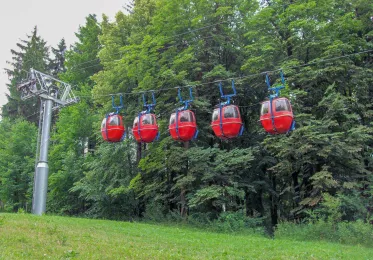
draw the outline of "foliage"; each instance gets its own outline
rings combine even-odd
[[[66,51],[64,58],[66,60],[64,64],[66,71],[60,77],[71,84],[76,85],[80,88],[81,85],[91,84],[90,76],[99,71],[101,66],[97,66],[97,54],[99,51],[101,46],[99,40],[98,42],[98,37],[101,33],[101,29],[98,23],[95,15],[89,15],[86,19],[86,24],[79,27],[79,31],[75,34],[78,39],[78,41],[74,44],[70,50]]]
[[[84,200],[79,199],[79,193],[75,193],[70,191],[74,184],[83,177],[85,168],[81,166],[90,158],[88,156],[90,147],[89,143],[89,139],[93,134],[93,122],[98,118],[90,112],[89,105],[85,102],[81,102],[75,105],[65,108],[61,111],[53,133],[51,138],[52,144],[50,151],[50,169],[49,186],[50,190],[48,198],[49,211],[61,214],[83,214],[87,207]]]
[[[28,71],[33,68],[42,72],[46,72],[47,70],[49,51],[45,41],[38,34],[37,27],[30,33],[32,34],[27,36],[27,40],[21,40],[21,42],[16,44],[18,49],[14,50],[10,50],[13,56],[11,61],[7,63],[11,65],[12,69],[7,69],[5,70],[9,78],[10,82],[7,86],[10,94],[6,94],[9,102],[2,107],[1,111],[2,117],[7,117],[12,119],[20,117],[25,117],[32,122],[37,122],[37,114],[38,108],[34,105],[39,103],[35,97],[25,102],[20,100],[20,94],[17,90],[17,84],[28,78]]]
[[[34,125],[24,120],[19,119],[14,121],[3,119],[0,123],[0,192],[0,203],[5,211],[9,211],[16,212],[23,208],[26,212],[31,210],[32,192],[32,183],[35,164],[36,136],[37,131]]]
[[[74,184],[70,191],[76,192],[88,205],[85,213],[92,217],[122,219],[135,219],[139,215],[137,207],[138,202],[135,199],[134,193],[127,188],[133,175],[133,167],[131,164],[130,144],[127,142],[114,147],[111,145],[101,145],[95,154],[102,160],[87,160],[86,165],[87,168],[84,172],[84,176]]]
[[[218,219],[211,223],[212,228],[225,232],[233,232],[231,233],[240,232],[253,232],[263,234],[263,220],[260,218],[255,218],[247,217],[244,212],[229,212],[221,213]]]
[[[303,224],[299,224],[288,222],[281,223],[276,227],[275,237],[279,239],[288,239],[300,241],[321,241],[334,242],[352,245],[360,245],[368,247],[372,247],[373,230],[370,224],[365,223],[360,220],[356,222],[341,222],[335,223],[321,220],[313,223]]]
[[[98,36],[102,32],[94,15],[91,15],[86,18],[86,24],[80,27],[77,35],[78,41],[73,45],[72,49],[62,53],[63,46],[63,42],[60,43],[57,52],[55,62],[58,66],[61,78],[72,84],[77,84],[78,89],[74,89],[76,95],[86,97],[77,104],[63,109],[60,113],[55,125],[54,133],[52,134],[51,157],[49,185],[50,189],[48,199],[49,211],[64,214],[74,215],[79,214],[85,214],[91,204],[80,197],[80,194],[71,190],[76,182],[80,181],[83,178],[86,167],[81,167],[92,160],[90,155],[95,148],[96,142],[95,122],[100,120],[95,112],[90,99],[92,85],[89,78],[101,68],[98,66],[93,66],[89,63],[97,61],[95,58],[99,50]],[[90,67],[89,70],[78,68],[81,63],[83,63]],[[52,67],[52,73],[57,72]],[[57,51],[52,49],[54,53]]]
[[[64,72],[66,71],[65,62],[65,53],[67,49],[65,40],[64,39],[64,38],[58,43],[57,48],[55,48],[51,47],[51,50],[54,57],[49,61],[49,67],[52,75],[56,77],[58,77],[59,74]]]
[[[77,42],[65,53],[63,40],[53,51],[54,57],[49,59],[45,43],[34,31],[28,40],[17,46],[22,50],[14,52],[13,70],[7,72],[11,75],[9,103],[3,107],[3,116],[12,119],[32,110],[31,103],[20,103],[15,89],[16,83],[26,76],[23,69],[29,69],[31,60],[35,59],[35,68],[54,74],[73,85],[82,103],[62,110],[54,123],[50,156],[51,168],[48,210],[59,214],[84,215],[98,218],[168,220],[212,223],[227,230],[235,230],[258,218],[270,230],[283,221],[302,221],[318,219],[337,228],[344,221],[371,221],[373,210],[373,169],[372,110],[373,80],[372,53],[364,52],[373,48],[373,24],[370,19],[373,8],[369,0],[343,1],[322,0],[306,1],[182,0],[178,1],[158,0],[136,0],[131,13],[118,12],[112,23],[105,15],[100,23],[95,15],[89,15],[76,34]],[[269,74],[271,83],[279,83],[278,68],[283,69],[286,79],[285,89],[280,93],[291,100],[296,118],[296,130],[286,135],[266,135],[258,122],[258,105],[268,94],[263,72],[275,70]],[[221,102],[217,83],[221,80],[227,91],[231,83],[228,79],[233,77],[239,94],[232,100],[240,109],[245,127],[244,136],[228,141],[220,140],[214,136],[209,123],[213,107]],[[167,134],[168,117],[178,107],[177,86],[193,86],[194,102],[190,105],[196,116],[200,134],[196,141],[182,143],[173,141]],[[157,99],[156,114],[161,136],[160,141],[149,144],[136,144],[131,134],[133,120],[143,108],[140,94],[154,89]],[[99,136],[100,120],[112,109],[110,96],[114,93],[125,93],[124,120],[128,137],[124,142],[117,144],[104,144]],[[0,169],[6,169],[10,161],[2,160]],[[5,189],[0,188],[0,193],[5,195]],[[184,96],[188,89],[182,88]],[[11,134],[4,132],[4,138]],[[36,122],[36,117],[28,119]]]

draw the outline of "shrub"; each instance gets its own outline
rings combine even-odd
[[[228,232],[242,232],[257,233],[264,234],[263,222],[263,218],[255,218],[247,217],[241,210],[236,212],[227,212],[221,213],[218,219],[211,221],[210,226],[213,230],[217,231]]]
[[[373,227],[368,223],[364,223],[363,221],[334,223],[321,220],[316,222],[305,224],[297,224],[289,222],[285,222],[278,225],[275,231],[275,238],[283,238],[295,240],[310,240],[335,242],[353,245],[361,245],[369,247],[373,247]]]
[[[151,201],[151,202],[147,204],[145,208],[145,212],[143,214],[143,219],[146,221],[150,221],[163,222],[166,220],[165,217],[164,210],[165,212],[165,206],[160,203],[155,201]]]
[[[192,225],[193,226],[204,228],[207,228],[212,226],[212,223],[213,219],[216,219],[216,217],[214,213],[208,212],[205,213],[201,212],[197,212],[190,214],[188,217],[188,224]]]

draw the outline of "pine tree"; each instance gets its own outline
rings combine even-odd
[[[76,85],[80,88],[81,86],[87,84],[91,86],[92,82],[89,77],[101,70],[100,60],[98,59],[97,55],[101,48],[101,45],[98,38],[101,33],[101,29],[99,24],[95,15],[89,15],[86,19],[85,25],[80,27],[77,33],[75,34],[78,39],[77,43],[74,43],[71,50],[66,51],[65,60],[66,72],[60,78],[71,84]]]
[[[60,39],[62,40],[58,43],[57,48],[51,47],[51,50],[54,57],[53,59],[50,59],[49,64],[49,70],[52,76],[58,77],[59,74],[64,72],[66,71],[65,64],[65,53],[67,50],[66,44],[64,39]]]
[[[18,50],[11,50],[13,56],[12,61],[8,62],[12,67],[12,69],[7,69],[6,71],[10,80],[8,86],[9,94],[7,94],[8,102],[2,108],[2,116],[12,118],[21,117],[25,117],[32,122],[37,122],[37,112],[39,108],[36,98],[33,98],[27,101],[20,101],[20,94],[17,90],[17,84],[28,78],[28,71],[32,68],[42,72],[48,72],[48,64],[49,56],[48,48],[45,41],[38,35],[37,28],[36,26],[31,34],[27,36],[27,40],[21,40],[21,42],[17,44]]]

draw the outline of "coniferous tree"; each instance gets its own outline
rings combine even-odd
[[[78,32],[75,34],[78,40],[74,45],[73,43],[71,50],[67,51],[65,57],[66,61],[65,64],[67,71],[60,77],[64,80],[81,88],[81,86],[87,84],[91,85],[92,82],[89,77],[101,70],[100,62],[97,55],[101,48],[101,45],[98,38],[101,33],[101,29],[99,24],[95,15],[89,15],[86,19],[86,24],[80,27]]]
[[[58,43],[57,48],[51,47],[51,51],[54,58],[49,60],[49,68],[50,72],[53,76],[58,77],[59,74],[64,72],[66,71],[65,62],[65,53],[67,50],[66,44],[64,38]]]
[[[10,69],[6,69],[10,82],[8,85],[9,94],[7,94],[8,101],[2,108],[2,116],[11,118],[22,117],[26,117],[30,121],[37,123],[37,112],[39,109],[36,98],[26,101],[20,101],[20,94],[17,89],[17,84],[28,78],[28,73],[31,68],[33,68],[42,72],[48,72],[48,54],[49,56],[48,48],[45,41],[38,34],[37,27],[35,27],[31,34],[27,36],[27,40],[21,40],[21,42],[17,44],[18,50],[11,50],[13,55],[12,60],[8,63],[13,67]]]

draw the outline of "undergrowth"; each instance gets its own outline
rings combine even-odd
[[[304,224],[300,224],[288,222],[285,222],[278,225],[275,232],[275,238],[282,239],[288,239],[300,241],[325,241],[353,245],[362,245],[368,247],[373,247],[373,226],[368,223],[364,223],[363,221],[349,222],[343,222],[335,223],[319,220],[320,221]]]

